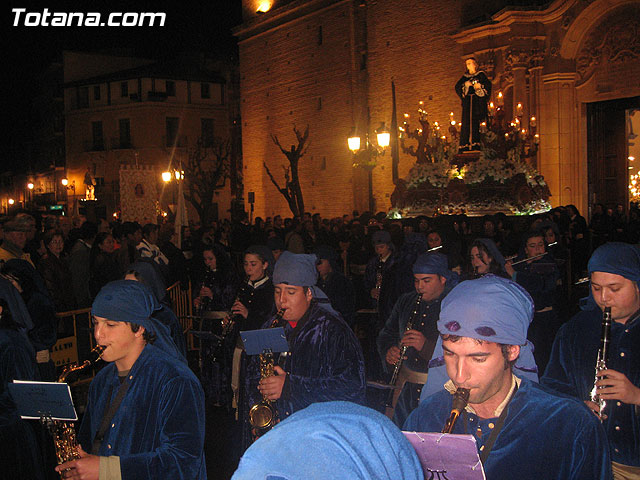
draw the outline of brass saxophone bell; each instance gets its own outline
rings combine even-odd
[[[253,428],[260,430],[264,430],[272,428],[274,426],[276,415],[275,411],[271,404],[266,401],[262,401],[252,406],[249,412],[249,420]]]

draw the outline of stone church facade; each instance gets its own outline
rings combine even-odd
[[[243,0],[243,24],[235,29],[240,51],[241,105],[245,192],[255,192],[255,215],[290,215],[286,202],[266,174],[264,163],[281,183],[285,182],[281,167],[288,162],[270,137],[275,134],[284,146],[295,142],[294,125],[300,130],[310,125],[309,148],[299,165],[306,209],[329,217],[368,208],[367,172],[353,166],[353,157],[345,139],[354,128],[375,138],[374,130],[383,122],[390,126],[392,109],[391,82],[395,82],[398,123],[406,111],[414,121],[420,100],[432,121],[448,122],[451,111],[458,120],[462,109],[452,87],[464,70],[464,59],[473,55],[493,83],[493,100],[501,90],[507,115],[514,116],[518,102],[522,105],[523,127],[528,127],[529,117],[536,116],[541,149],[532,161],[550,185],[552,206],[574,204],[585,214],[590,204],[603,200],[625,203],[628,180],[626,144],[629,136],[623,131],[613,147],[607,143],[614,136],[603,133],[611,122],[607,118],[608,105],[617,105],[617,112],[640,107],[640,0],[557,0],[540,6],[540,2],[503,9],[499,2],[483,2],[496,10],[489,18],[478,22],[469,21],[475,7],[473,2],[458,0],[323,0],[273,1],[267,13],[257,13],[258,0]],[[391,159],[388,151],[372,170],[372,191],[377,211],[389,209],[393,185]],[[400,152],[399,175],[405,177],[415,159]]]

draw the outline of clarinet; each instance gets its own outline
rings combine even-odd
[[[598,415],[601,421],[603,420],[603,410],[606,405],[606,401],[599,396],[597,392],[599,388],[596,384],[599,379],[599,373],[607,368],[606,364],[608,356],[608,349],[610,342],[610,334],[612,322],[611,313],[611,307],[605,307],[603,314],[601,338],[601,345],[598,352],[595,370],[595,375],[594,384],[590,394],[590,400],[599,405],[599,411]]]
[[[396,385],[403,361],[403,359],[409,347],[405,345],[400,345],[400,357],[394,365],[394,369],[388,385],[395,387]],[[418,311],[422,298],[422,294],[419,294],[416,301],[413,311],[406,325],[405,332],[411,330],[413,327],[413,323],[417,317]],[[386,404],[386,408],[391,412],[394,408],[393,403],[395,388],[389,390],[389,392]]]
[[[380,255],[378,259],[376,270],[376,278],[375,289],[377,293],[376,300],[376,311],[380,312],[379,311],[380,299],[381,288],[383,279],[382,270],[383,272],[384,263],[382,260],[382,255]]]
[[[445,424],[441,433],[448,434],[452,433],[453,429],[458,418],[461,413],[465,408],[469,400],[470,390],[464,388],[458,387],[454,395],[452,403],[452,409],[450,415],[447,420]]]
[[[233,332],[236,322],[244,320],[243,316],[239,314],[233,314],[230,309],[229,309],[225,318],[221,320],[222,330],[222,336],[224,337]],[[239,301],[246,291],[247,287],[247,283],[244,283],[240,288],[238,293],[232,305]]]

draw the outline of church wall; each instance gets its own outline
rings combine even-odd
[[[302,133],[309,124],[309,148],[299,163],[300,177],[306,210],[320,213],[325,216],[337,216],[351,210],[354,202],[353,172],[351,155],[346,146],[346,139],[352,125],[352,90],[351,80],[352,62],[350,34],[351,28],[349,2],[339,2],[319,12],[308,14],[290,21],[286,25],[240,41],[241,106],[245,192],[255,192],[255,216],[292,215],[285,200],[276,189],[263,168],[264,161],[282,188],[284,181],[282,165],[288,165],[288,161],[270,137],[276,135],[285,149],[297,143],[293,128],[294,124]]]

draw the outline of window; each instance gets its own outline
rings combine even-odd
[[[121,97],[128,97],[129,95],[128,82],[121,82]]]
[[[92,122],[92,150],[104,150],[104,145],[102,121]]]
[[[131,146],[130,119],[119,119],[119,138],[120,148],[130,148]]]
[[[89,95],[88,91],[88,87],[82,87],[78,89],[78,108],[84,108],[88,107],[89,104],[88,99]]]
[[[214,120],[209,118],[201,118],[201,137],[203,146],[208,147],[212,146],[214,141]]]
[[[94,100],[100,100],[101,96],[100,86],[94,86],[93,90],[94,94]]]
[[[166,146],[173,146],[177,143],[179,127],[179,118],[173,117],[166,117]]]
[[[167,96],[176,96],[176,85],[174,81],[171,81],[167,80],[166,83],[166,92]]]
[[[211,93],[210,84],[208,83],[203,83],[205,82],[201,83],[201,98],[206,99],[212,98],[211,97]]]

